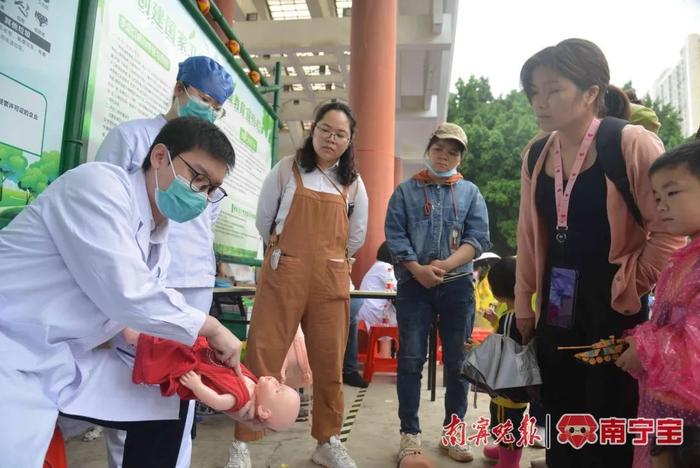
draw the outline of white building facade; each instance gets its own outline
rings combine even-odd
[[[700,34],[690,34],[687,39],[685,44],[681,51],[679,62],[673,67],[664,71],[654,83],[651,90],[651,97],[665,103],[673,105],[680,112],[682,119],[682,131],[685,136],[694,134],[700,126]]]

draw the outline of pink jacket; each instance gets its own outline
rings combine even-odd
[[[640,296],[651,290],[670,255],[685,244],[685,239],[662,232],[662,224],[657,215],[655,200],[649,181],[648,170],[653,161],[664,152],[663,144],[656,135],[639,126],[629,125],[623,128],[621,142],[623,156],[626,162],[631,191],[644,219],[644,229],[637,224],[622,196],[611,180],[606,178],[607,186],[607,204],[611,233],[609,262],[621,266],[613,281],[611,307],[622,315],[634,315],[641,307]],[[527,156],[523,160],[521,175],[521,195],[517,239],[517,265],[515,295],[515,317],[532,318],[531,297],[535,292],[540,299],[548,246],[547,229],[539,216],[535,199],[537,178],[544,166],[545,157],[539,157],[531,177],[528,173]],[[554,134],[543,148],[543,154],[549,154]],[[539,318],[540,305],[539,298],[534,317]]]
[[[632,332],[642,371],[631,374],[639,380],[639,416],[651,418],[682,418],[686,426],[700,426],[700,239],[695,239],[691,244],[673,254],[658,281],[652,319],[636,327]],[[634,468],[645,468],[651,466],[649,446],[635,446]]]
[[[631,333],[634,338],[637,352],[643,371],[633,376],[640,380],[640,386],[654,393],[650,395],[672,406],[694,410],[696,414],[700,414],[700,237],[672,256],[658,283],[652,319],[636,327]],[[665,416],[656,413],[654,417]]]

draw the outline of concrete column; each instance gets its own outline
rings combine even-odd
[[[367,188],[369,199],[369,218],[367,238],[363,248],[356,254],[357,260],[353,269],[353,280],[358,287],[363,276],[375,260],[377,248],[385,240],[384,225],[387,204],[394,188],[396,64],[397,32],[397,0],[354,0],[352,7],[350,73],[350,104],[358,120],[358,131],[355,141],[355,152],[361,175]]]

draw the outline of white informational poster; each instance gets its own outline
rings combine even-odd
[[[0,228],[4,227],[19,211],[36,197],[58,176],[71,63],[78,5],[78,0],[62,0],[56,3],[45,0],[0,0]]]
[[[235,170],[225,180],[224,187],[229,196],[223,200],[221,214],[215,228],[215,251],[220,255],[244,260],[253,263],[262,259],[262,242],[255,226],[255,212],[262,183],[271,166],[274,120],[248,86],[238,75],[178,0],[132,0],[110,1],[100,0],[96,20],[86,117],[87,161],[94,160],[97,149],[108,131],[121,122],[132,119],[150,117],[167,111],[170,106],[179,63],[191,55],[205,55],[211,57],[227,69],[235,81],[235,93],[224,105],[227,114],[216,123],[229,138],[236,152]]]

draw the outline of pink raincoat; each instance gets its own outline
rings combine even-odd
[[[642,369],[640,373],[632,375],[639,380],[640,393],[639,416],[647,418],[673,417],[683,419],[685,426],[700,427],[700,237],[673,254],[658,280],[652,320],[638,326],[632,331]],[[650,446],[635,446],[634,468],[647,468],[651,466]]]

